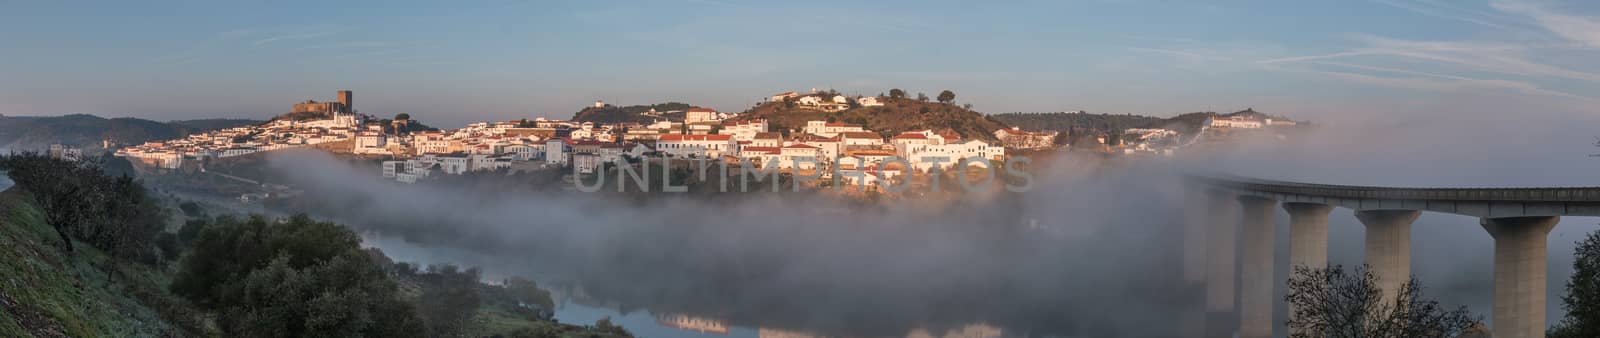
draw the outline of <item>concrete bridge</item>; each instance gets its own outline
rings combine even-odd
[[[1411,224],[1424,211],[1480,217],[1480,225],[1494,240],[1494,294],[1491,331],[1496,338],[1532,338],[1545,336],[1547,235],[1563,216],[1600,216],[1600,187],[1556,188],[1413,188],[1331,185],[1275,181],[1228,176],[1189,176],[1186,218],[1193,221],[1184,229],[1184,280],[1204,286],[1205,315],[1191,315],[1189,326],[1203,325],[1207,337],[1230,337],[1236,330],[1240,337],[1271,337],[1274,324],[1274,269],[1274,207],[1281,207],[1289,214],[1290,266],[1326,267],[1327,263],[1327,226],[1329,213],[1336,207],[1350,208],[1365,227],[1365,260],[1387,300],[1410,278]]]

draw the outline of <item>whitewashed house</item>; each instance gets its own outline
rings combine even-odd
[[[833,137],[841,133],[850,132],[861,132],[865,131],[861,125],[851,124],[847,123],[831,122],[812,120],[814,121],[808,121],[802,132],[825,137]]]
[[[679,157],[689,157],[696,158],[701,157],[720,158],[723,154],[736,155],[737,149],[737,144],[730,135],[691,135],[669,134],[660,136],[657,142],[656,150],[668,155]]]
[[[545,148],[544,158],[547,164],[556,165],[565,165],[569,162],[568,155],[570,152],[570,145],[566,139],[558,138],[553,138],[546,140],[544,150]]]

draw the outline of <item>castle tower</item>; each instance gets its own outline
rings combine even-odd
[[[342,106],[341,112],[345,113],[351,113],[355,111],[353,108],[353,97],[352,91],[348,90],[341,90],[337,92],[337,99]]]

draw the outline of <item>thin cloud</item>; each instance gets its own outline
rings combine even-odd
[[[1600,82],[1600,74],[1571,69],[1533,60],[1527,55],[1529,51],[1548,49],[1592,49],[1588,47],[1566,43],[1526,44],[1492,43],[1449,41],[1421,41],[1405,40],[1369,35],[1358,35],[1353,38],[1366,46],[1329,54],[1287,57],[1257,61],[1258,64],[1276,64],[1315,61],[1366,56],[1392,56],[1451,65],[1477,71],[1529,77],[1570,79],[1594,82]]]
[[[1233,59],[1225,56],[1205,54],[1197,52],[1182,50],[1156,48],[1138,47],[1127,47],[1128,50],[1180,56],[1193,59],[1224,61],[1229,61]]]
[[[1586,44],[1595,47],[1600,47],[1600,18],[1595,17],[1574,15],[1557,11],[1543,5],[1523,1],[1495,0],[1490,3],[1492,7],[1505,12],[1527,16],[1535,21],[1540,27],[1565,39]]]
[[[1502,17],[1433,1],[1415,0],[1371,0],[1376,3],[1409,11],[1427,16],[1471,23],[1488,27],[1510,30],[1525,30],[1525,28],[1519,27]]]
[[[297,33],[288,34],[284,34],[263,38],[252,42],[252,46],[260,46],[279,41],[296,40],[316,38],[325,36],[332,35],[333,31],[319,31],[315,32]]]
[[[1466,90],[1510,90],[1518,93],[1572,99],[1591,104],[1600,102],[1600,98],[1590,97],[1544,88],[1532,83],[1519,81],[1499,79],[1484,79],[1395,68],[1347,63],[1318,61],[1310,63],[1315,64],[1376,72],[1406,75],[1411,77],[1384,76],[1355,72],[1309,68],[1291,67],[1276,68],[1280,70],[1314,74],[1348,82],[1424,91],[1447,92]]]

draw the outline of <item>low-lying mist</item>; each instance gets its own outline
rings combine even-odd
[[[1600,186],[1600,159],[1591,159],[1594,117],[1579,115],[1554,119],[1347,119],[1281,138],[1268,135],[1233,149],[1167,158],[1112,159],[1069,154],[1035,170],[1032,191],[973,196],[956,201],[896,200],[871,208],[807,193],[755,193],[712,199],[661,193],[642,203],[606,194],[522,192],[431,184],[403,185],[378,178],[376,167],[356,167],[316,152],[290,152],[272,157],[271,166],[289,173],[328,217],[403,245],[389,245],[392,250],[423,250],[395,254],[484,267],[490,274],[526,276],[581,285],[583,293],[626,310],[638,309],[722,318],[738,326],[778,328],[836,336],[900,336],[917,327],[935,330],[982,322],[1005,328],[1007,335],[1172,336],[1178,332],[1179,312],[1194,297],[1181,281],[1182,173],[1201,171],[1316,183],[1412,186]],[[1449,305],[1466,305],[1488,320],[1492,296],[1492,241],[1471,217],[1426,213],[1413,227],[1413,270],[1433,297]],[[1592,219],[1568,218],[1550,235],[1549,321],[1562,317],[1559,298],[1570,272],[1572,243],[1594,228]],[[1339,209],[1330,218],[1330,264],[1361,264],[1364,231],[1348,210]],[[1287,267],[1287,216],[1279,210],[1277,297],[1281,298]]]
[[[441,247],[461,254],[459,263],[481,266],[493,273],[530,275],[543,280],[572,280],[582,285],[586,293],[627,308],[718,317],[737,325],[800,330],[840,336],[896,336],[917,328],[952,327],[979,322],[1038,333],[1082,333],[1097,336],[1160,336],[1174,334],[1176,311],[1185,299],[1176,280],[1181,189],[1173,168],[1160,162],[1113,164],[1076,156],[1058,161],[1027,193],[986,195],[946,203],[904,198],[872,209],[855,207],[849,202],[802,193],[748,193],[734,202],[660,194],[644,205],[578,192],[536,194],[475,190],[442,186],[409,186],[381,180],[373,168],[355,168],[316,152],[296,152],[274,157],[272,167],[294,172],[309,196],[336,212],[325,215],[365,231],[408,238],[422,247]]]

